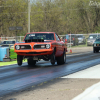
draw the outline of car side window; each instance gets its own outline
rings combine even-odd
[[[56,38],[56,41],[60,41],[59,36],[58,38],[57,34],[55,34]]]

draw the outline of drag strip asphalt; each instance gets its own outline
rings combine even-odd
[[[86,53],[66,55],[67,59],[66,60],[66,64],[62,65],[56,65],[58,64],[53,65],[48,61],[49,62],[42,61],[38,62],[35,67],[31,66],[30,68],[27,64],[28,63],[23,63],[23,65],[21,66],[16,65],[12,65],[1,67],[0,68],[0,96],[5,96],[5,95],[19,91],[21,91],[31,87],[35,85],[37,85],[46,81],[50,81],[49,80],[61,77],[77,72],[81,70],[83,70],[98,64],[100,64],[100,53],[95,53],[89,52],[87,53]]]

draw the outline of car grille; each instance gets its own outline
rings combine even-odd
[[[96,46],[100,46],[100,44],[96,44]]]
[[[26,42],[24,43],[36,42],[44,42],[44,40],[42,39],[28,39],[24,41]]]
[[[20,50],[24,50],[29,49],[27,50],[31,49],[31,46],[29,45],[20,45]]]
[[[46,47],[46,45],[34,45],[34,47],[32,48],[37,49],[45,49]]]

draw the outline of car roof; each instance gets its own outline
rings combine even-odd
[[[100,38],[100,36],[98,36],[95,38]]]
[[[12,40],[2,40],[5,41],[17,41],[14,39]]]
[[[91,35],[100,35],[100,34],[88,34]]]
[[[38,33],[56,33],[54,32],[31,32],[29,33],[26,34]]]

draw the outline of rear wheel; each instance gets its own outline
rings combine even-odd
[[[20,67],[22,64],[23,56],[17,55],[17,63]]]
[[[57,63],[58,65],[63,64],[66,62],[66,52],[64,51],[62,56],[57,58]]]
[[[54,65],[55,63],[55,53],[53,52],[51,56],[51,64]]]
[[[35,65],[36,64],[36,60],[34,60],[31,58],[27,59],[27,60],[29,67],[31,65]]]

